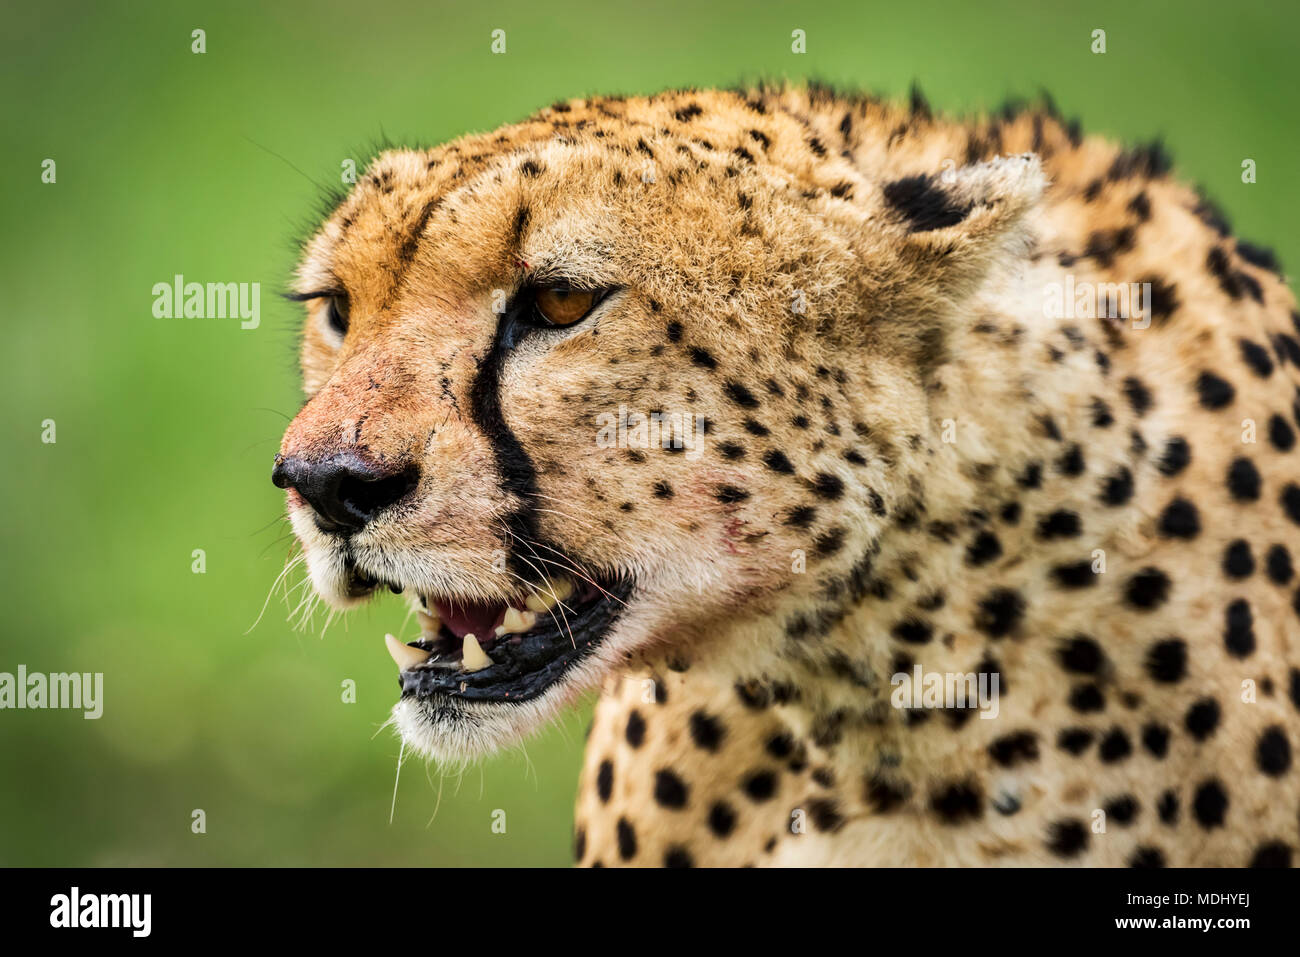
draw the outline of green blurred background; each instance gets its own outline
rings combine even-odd
[[[432,142],[513,121],[560,97],[806,76],[902,96],[916,79],[937,109],[976,110],[1045,88],[1089,130],[1133,141],[1163,134],[1183,175],[1204,185],[1245,236],[1297,258],[1296,104],[1298,7],[1272,3],[1092,3],[1077,13],[1039,3],[894,2],[442,3],[5,3],[0,61],[5,108],[0,134],[3,415],[0,670],[104,672],[104,717],[88,722],[76,711],[0,711],[0,864],[224,864],[543,865],[569,862],[571,816],[586,708],[517,750],[457,776],[408,760],[393,798],[399,743],[382,725],[396,696],[395,670],[380,637],[402,625],[406,609],[392,597],[322,629],[294,630],[278,596],[252,628],[290,547],[269,472],[282,428],[298,406],[294,350],[299,309],[278,299],[326,183],[338,184],[343,160],[365,161],[368,142]],[[191,281],[261,282],[261,327],[242,331],[235,320],[154,319],[151,288],[181,272]],[[1240,162],[1257,160],[1258,184],[1241,184]],[[1107,30],[1107,53],[1090,53],[1091,31]],[[490,53],[492,30],[506,30],[507,54]],[[192,30],[206,30],[206,54],[191,54]],[[57,161],[57,183],[41,183],[43,159]],[[807,53],[791,53],[792,30],[806,30]],[[57,444],[41,443],[44,419],[57,421]],[[207,833],[191,833],[194,808],[206,811]],[[206,574],[192,573],[192,550],[206,550]],[[506,811],[506,833],[492,832],[494,810]],[[356,703],[341,701],[346,679],[356,682]]]

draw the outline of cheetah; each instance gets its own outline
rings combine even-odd
[[[1300,844],[1300,586],[1294,560],[1300,548],[1300,314],[1270,252],[1236,238],[1210,201],[1175,178],[1159,145],[1123,149],[1062,119],[1047,98],[968,120],[938,116],[918,92],[903,105],[817,86],[785,86],[562,101],[520,123],[432,148],[383,151],[306,244],[291,296],[306,305],[300,358],[307,401],[287,429],[273,469],[317,592],[338,608],[354,607],[385,587],[412,601],[422,637],[388,641],[402,688],[392,718],[406,745],[439,762],[468,761],[518,741],[585,693],[599,689],[577,799],[573,844],[580,865],[1288,866]]]

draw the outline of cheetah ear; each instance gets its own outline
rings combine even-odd
[[[879,289],[873,314],[887,320],[894,332],[913,342],[921,352],[917,359],[925,366],[941,361],[944,336],[956,310],[975,290],[995,265],[1022,258],[1031,244],[1025,215],[1039,202],[1047,183],[1038,156],[1024,153],[930,174],[909,176],[882,185],[880,211],[894,261],[884,265],[906,280]]]

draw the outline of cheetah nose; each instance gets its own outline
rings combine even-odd
[[[381,512],[406,497],[418,485],[419,469],[413,465],[387,470],[375,468],[350,452],[319,462],[311,462],[296,456],[277,456],[272,474],[272,483],[283,489],[292,488],[307,501],[317,514],[317,524],[324,531],[349,535],[362,529]]]

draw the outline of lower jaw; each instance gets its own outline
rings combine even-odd
[[[491,649],[491,664],[472,671],[433,659],[419,666],[403,670],[399,675],[402,697],[432,702],[440,699],[487,704],[513,704],[535,699],[559,684],[572,670],[596,651],[616,625],[634,591],[632,581],[621,580],[600,584],[601,597],[579,611],[541,621],[525,634],[512,636],[514,640],[498,641]],[[412,647],[427,648],[429,641],[411,642]]]

